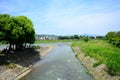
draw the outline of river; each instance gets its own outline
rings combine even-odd
[[[57,46],[47,55],[38,62],[33,66],[33,70],[27,75],[23,78],[20,80],[94,80],[94,79],[91,75],[87,73],[87,70],[82,64],[75,56],[69,44],[70,43],[58,43],[54,44],[51,44]],[[40,46],[44,46],[46,45],[42,45]]]

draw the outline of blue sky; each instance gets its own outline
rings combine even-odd
[[[36,33],[37,34],[51,34],[62,35],[85,34],[86,34],[105,35],[107,32],[112,31],[120,31],[120,0],[0,0],[0,13],[5,13],[9,14],[13,16],[18,16],[22,15],[26,16],[32,20]]]

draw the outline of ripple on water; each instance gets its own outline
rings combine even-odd
[[[63,79],[57,78],[57,80],[61,80]]]

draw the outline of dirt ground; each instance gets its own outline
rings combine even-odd
[[[12,80],[16,79],[14,80],[18,79],[17,80],[21,77],[27,74],[32,68],[32,64],[33,65],[40,60],[55,47],[53,46],[48,46],[46,47],[42,47],[39,49],[28,48],[20,50],[21,51],[17,51],[13,54],[6,54],[0,53],[0,80]],[[24,75],[23,74],[24,72]]]

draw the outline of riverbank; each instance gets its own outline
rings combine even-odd
[[[114,76],[112,76],[109,74],[108,74],[107,70],[108,70],[106,66],[104,65],[106,64],[101,64],[96,67],[93,66],[94,64],[98,62],[99,61],[97,61],[93,58],[84,54],[80,49],[78,46],[73,46],[75,47],[72,47],[74,52],[75,52],[76,57],[82,62],[85,67],[89,70],[88,73],[92,74],[96,80],[120,80],[120,76],[115,75],[117,76],[112,75]]]
[[[40,49],[36,49],[30,48],[26,49],[16,52],[16,55],[10,55],[10,60],[9,58],[5,61],[9,62],[5,65],[0,65],[0,80],[17,80],[21,78],[31,71],[32,69],[32,65],[33,65],[40,60],[51,51],[54,47],[55,46],[49,46],[45,47],[41,47]]]

